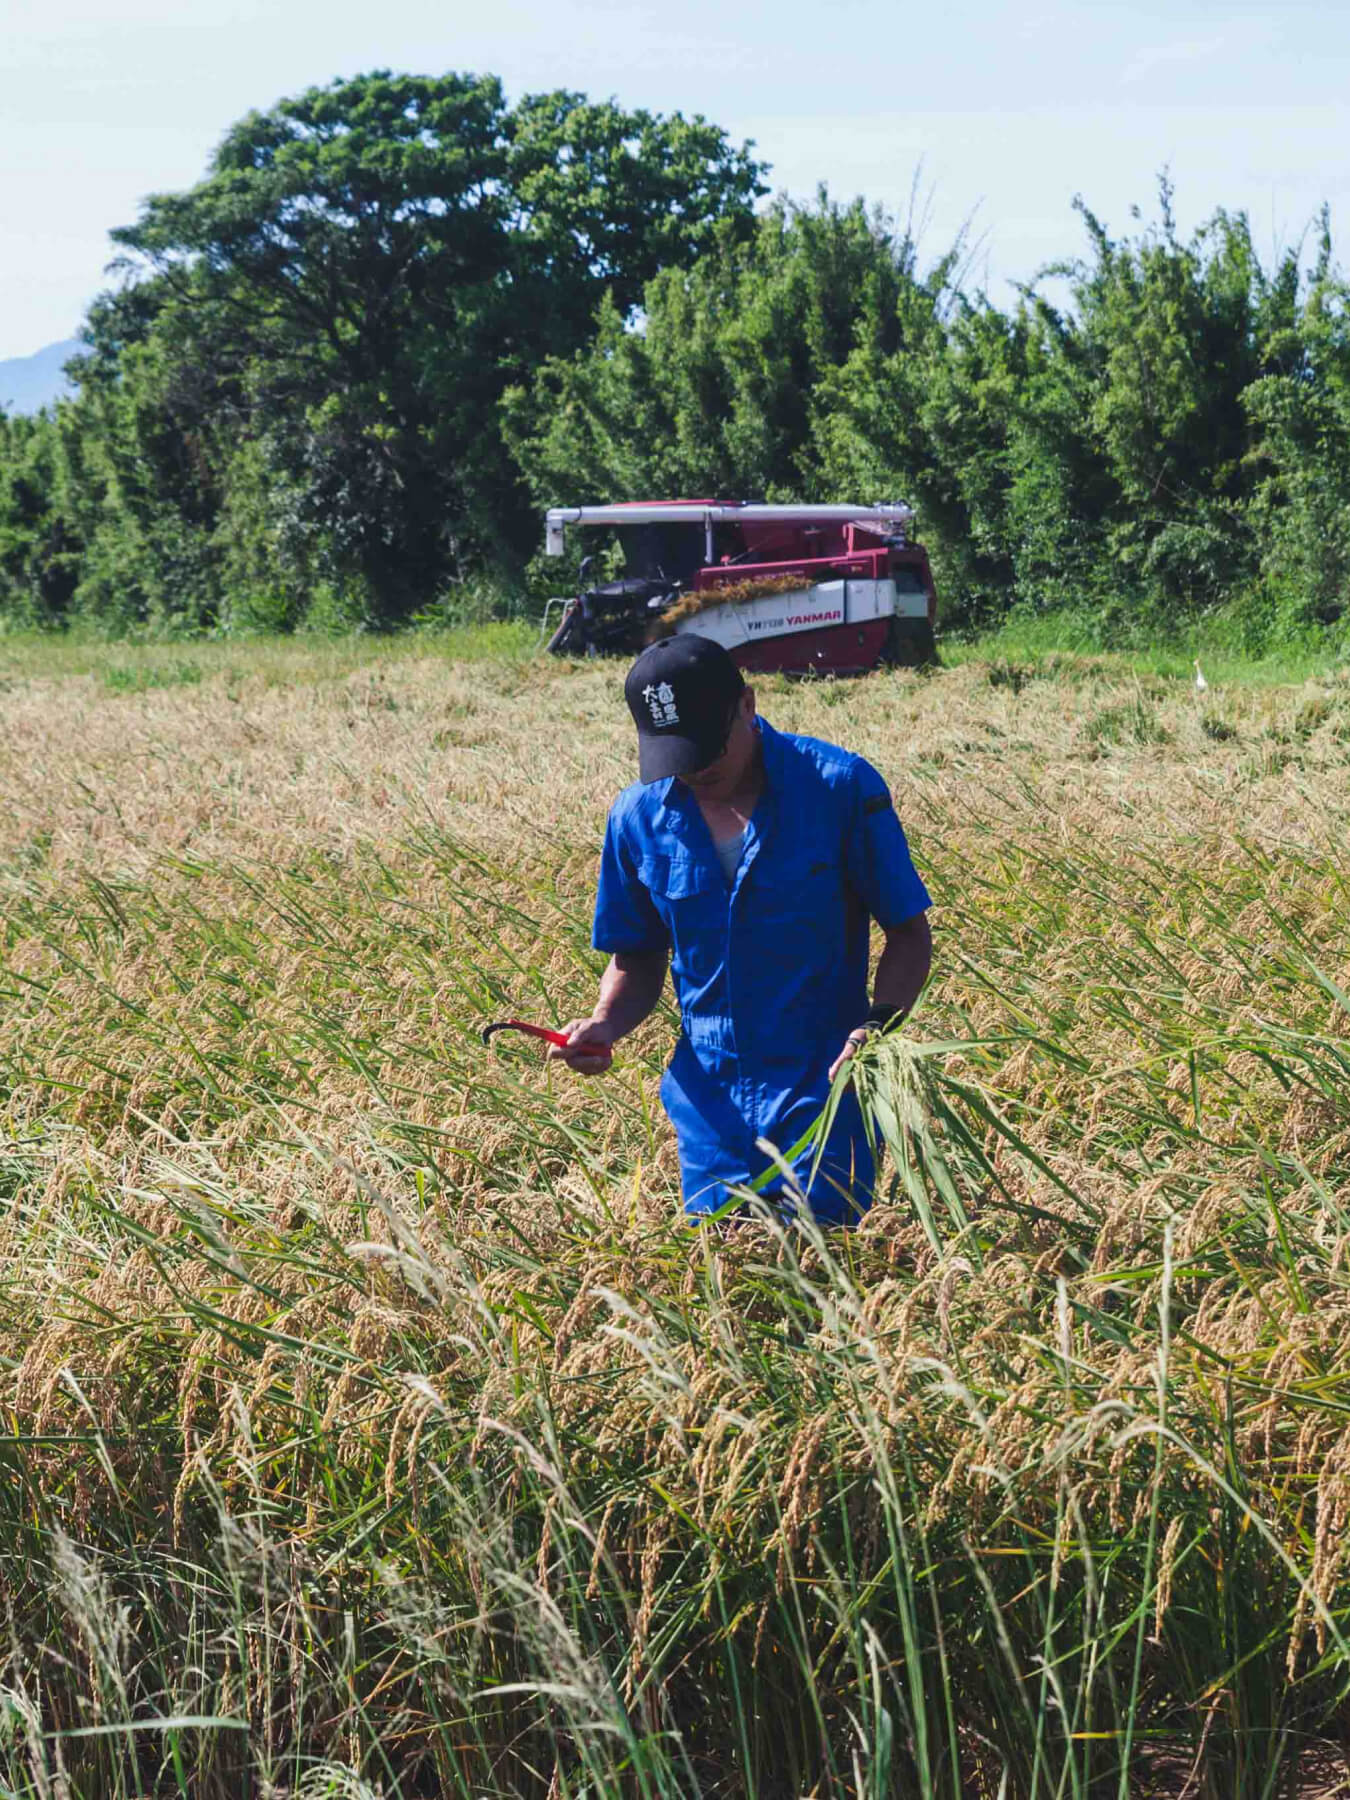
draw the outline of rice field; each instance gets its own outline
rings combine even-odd
[[[675,1028],[667,1003],[592,1084],[544,1067],[533,1045],[480,1046],[477,1027],[506,1010],[552,1023],[590,1009],[589,911],[602,817],[633,765],[619,669],[538,662],[511,631],[441,643],[76,648],[0,641],[0,1792],[30,1800],[119,1797],[719,1796],[1252,1797],[1350,1792],[1350,678],[1209,689],[1093,659],[1044,656],[758,690],[773,723],[849,743],[886,771],[935,904],[935,978],[903,1037],[870,1050],[857,1078],[888,1155],[879,1203],[856,1234],[686,1228],[656,1086]]]

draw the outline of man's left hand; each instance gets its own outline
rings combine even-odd
[[[868,1040],[871,1034],[867,1027],[859,1027],[849,1034],[841,1051],[831,1064],[829,1070],[829,1079],[832,1084],[840,1070],[853,1058]]]

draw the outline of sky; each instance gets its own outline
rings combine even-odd
[[[451,69],[499,73],[511,97],[562,86],[660,111],[701,112],[770,161],[773,187],[806,199],[823,181],[842,200],[861,194],[907,216],[918,171],[924,252],[936,258],[969,223],[973,279],[1001,301],[1045,263],[1079,254],[1085,240],[1071,203],[1078,192],[1114,233],[1132,230],[1131,205],[1155,217],[1158,170],[1170,168],[1180,225],[1189,230],[1217,206],[1248,211],[1257,247],[1267,256],[1299,239],[1324,199],[1350,239],[1350,0],[1204,5],[1192,0],[1008,6],[989,0],[513,0],[81,0],[0,0],[0,360],[73,335],[87,302],[108,282],[109,229],[133,221],[144,196],[193,184],[232,120],[306,87],[377,67],[431,74]]]

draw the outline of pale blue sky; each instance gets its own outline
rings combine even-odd
[[[700,111],[759,146],[777,187],[808,196],[822,179],[842,198],[858,192],[903,210],[918,162],[934,192],[924,245],[935,255],[972,211],[982,243],[976,270],[995,292],[1083,242],[1069,205],[1077,190],[1114,229],[1127,228],[1131,201],[1152,208],[1156,170],[1170,164],[1185,227],[1220,204],[1248,210],[1261,249],[1296,238],[1323,197],[1350,241],[1350,0],[1272,4],[1129,3],[999,6],[992,0],[834,0],[813,6],[790,0],[321,0],[0,0],[0,358],[24,354],[74,332],[84,305],[103,283],[108,228],[132,220],[142,195],[192,183],[227,125],[244,111],[333,76],[381,66],[429,73],[451,68],[499,72],[511,94],[563,85],[662,110]]]

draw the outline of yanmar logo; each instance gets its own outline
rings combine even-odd
[[[766,620],[749,620],[744,623],[748,633],[753,633],[834,623],[843,621],[844,616],[842,606],[808,613],[793,613]]]

